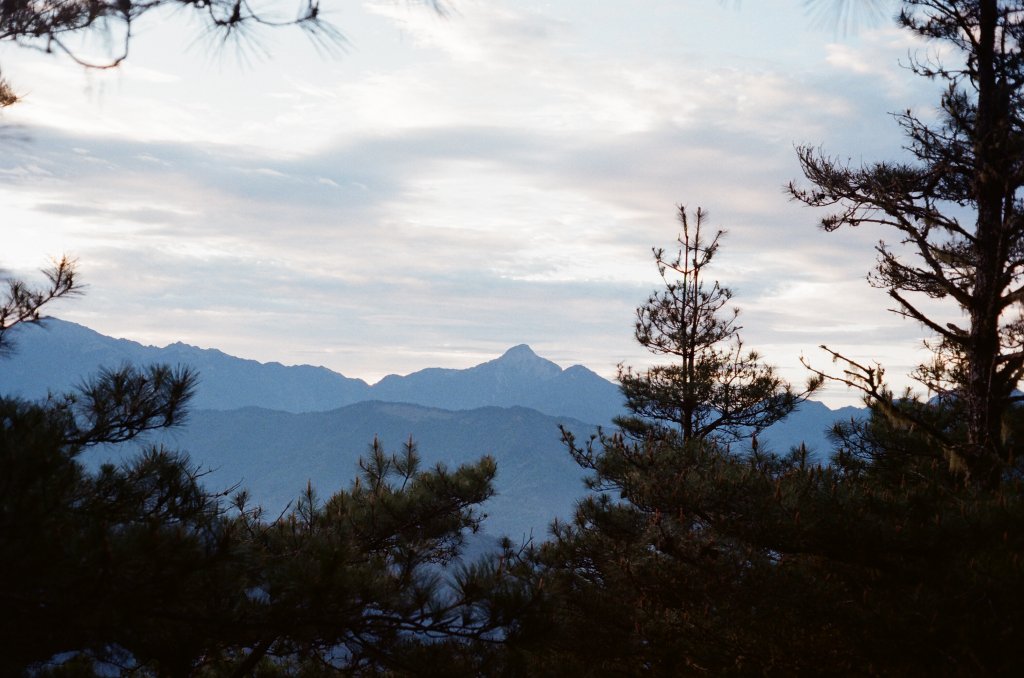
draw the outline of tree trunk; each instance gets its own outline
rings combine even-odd
[[[1006,404],[996,388],[996,370],[1000,352],[999,321],[1003,284],[1001,272],[1002,252],[1005,248],[1004,225],[1002,215],[1004,181],[1000,158],[1005,152],[1006,111],[999,106],[998,81],[996,76],[995,47],[998,7],[998,0],[981,0],[980,6],[977,59],[978,106],[975,127],[975,189],[977,201],[977,223],[975,248],[976,264],[972,304],[970,310],[970,337],[966,352],[967,380],[965,398],[968,440],[964,455],[967,473],[974,482],[989,485],[998,482],[1002,412]]]

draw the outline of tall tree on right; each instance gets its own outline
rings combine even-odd
[[[803,172],[813,187],[789,186],[792,196],[809,205],[836,210],[821,221],[827,231],[874,222],[896,230],[899,245],[879,243],[877,268],[869,278],[874,285],[888,290],[898,313],[918,321],[938,336],[933,346],[937,361],[920,369],[917,376],[931,390],[962,409],[964,425],[954,434],[919,420],[955,470],[976,485],[993,487],[1014,455],[1013,445],[1005,433],[1015,400],[1014,390],[1024,373],[1024,222],[1019,191],[1024,182],[1024,134],[1021,111],[1024,100],[1024,2],[1000,0],[904,0],[897,20],[902,27],[926,39],[941,42],[955,49],[942,59],[912,60],[911,69],[920,76],[945,82],[938,122],[932,124],[908,111],[897,116],[915,161],[907,163],[885,162],[854,168],[807,146],[798,150]],[[876,372],[851,364],[847,381],[864,390],[870,403],[897,416],[910,417],[881,383]],[[966,323],[955,324],[923,308],[922,298],[953,299]]]

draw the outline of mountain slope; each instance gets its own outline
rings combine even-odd
[[[530,533],[542,538],[552,518],[569,516],[575,499],[583,494],[582,473],[561,443],[558,426],[563,423],[584,440],[593,430],[588,424],[568,419],[556,419],[525,408],[483,408],[461,411],[448,411],[409,404],[367,401],[331,411],[296,414],[251,407],[229,411],[201,410],[193,413],[185,426],[148,439],[188,452],[194,461],[210,471],[203,483],[212,490],[237,486],[246,489],[274,517],[301,493],[309,480],[324,500],[359,474],[357,459],[366,452],[374,437],[378,437],[389,452],[397,452],[410,436],[416,441],[426,467],[441,462],[451,467],[490,454],[498,461],[497,495],[484,506],[487,532],[519,539]],[[112,452],[108,450],[95,452],[92,462],[100,461]],[[134,454],[133,446],[124,446],[116,453],[124,455]]]
[[[373,398],[385,401],[412,403],[455,410],[486,406],[523,406],[551,415],[562,415],[603,425],[622,412],[623,400],[617,386],[584,367],[577,365],[564,370],[554,363],[538,356],[527,345],[517,345],[500,357],[471,368],[460,370],[433,368],[419,371],[406,376],[389,375],[370,388]]]
[[[306,365],[289,367],[276,363],[265,363],[233,357],[215,349],[202,349],[178,342],[163,348],[147,346],[132,341],[108,337],[83,326],[56,319],[49,319],[42,325],[20,325],[12,333],[15,344],[13,354],[0,361],[0,393],[32,398],[46,397],[48,390],[58,392],[68,390],[102,367],[114,368],[126,363],[141,365],[160,363],[190,366],[199,372],[200,384],[192,404],[193,408],[212,408],[227,409],[250,405],[289,411],[325,410],[366,399],[369,386],[361,380],[348,378],[324,368]]]
[[[761,448],[781,454],[787,453],[791,447],[796,446],[803,442],[815,460],[822,463],[827,462],[833,448],[827,434],[837,422],[863,417],[867,415],[867,409],[849,406],[834,410],[819,402],[810,400],[802,403],[788,417],[765,430],[758,438]]]
[[[491,407],[454,411],[403,403],[368,401],[325,412],[293,413],[254,408],[227,411],[200,410],[193,413],[183,428],[163,432],[150,440],[189,452],[194,462],[210,471],[203,481],[210,490],[236,486],[249,490],[253,499],[274,516],[296,499],[310,481],[322,500],[346,485],[359,473],[357,462],[377,436],[389,452],[397,452],[410,435],[417,444],[425,466],[443,463],[451,466],[474,461],[486,454],[493,455],[498,465],[495,496],[482,508],[488,515],[484,530],[493,535],[507,535],[518,541],[530,533],[542,538],[554,517],[569,518],[575,501],[585,493],[582,481],[585,473],[571,458],[562,443],[558,428],[561,424],[585,441],[595,427],[572,419],[546,416],[532,409]],[[818,403],[807,403],[789,420],[761,436],[762,447],[784,453],[802,432],[827,429],[837,418],[847,418],[858,411],[854,407],[835,412]],[[819,460],[827,459],[827,448],[818,447],[811,435],[808,446]],[[133,448],[124,448],[118,454],[133,454]]]
[[[127,362],[142,365],[158,362],[189,365],[198,370],[201,381],[192,408],[226,410],[244,407],[259,407],[293,413],[326,411],[363,401],[376,400],[417,404],[427,407],[462,410],[484,407],[528,407],[553,417],[568,417],[593,424],[608,425],[613,417],[622,411],[622,397],[617,386],[579,364],[565,369],[536,355],[527,345],[515,346],[498,358],[464,370],[429,368],[404,376],[391,375],[372,386],[321,367],[280,365],[236,358],[214,349],[202,349],[180,343],[160,348],[108,337],[74,323],[51,319],[43,326],[20,326],[14,330],[15,353],[0,360],[0,393],[33,398],[45,397],[48,390],[68,390],[101,367],[115,367]],[[831,448],[825,433],[836,421],[865,412],[853,407],[832,411],[820,403],[809,401],[785,420],[765,431],[759,440],[770,449],[782,453],[803,440],[822,462]]]
[[[431,368],[405,376],[390,375],[372,387],[359,379],[351,379],[323,367],[283,365],[236,358],[215,349],[202,349],[179,342],[160,348],[108,337],[80,325],[51,318],[41,326],[22,325],[12,333],[17,347],[12,355],[0,361],[0,393],[40,399],[50,391],[66,391],[102,367],[116,367],[124,363],[188,365],[199,371],[200,383],[192,406],[199,409],[231,409],[250,406],[293,412],[324,411],[366,400],[406,402],[448,409],[468,409],[485,406],[525,406],[553,416],[565,416],[604,425],[621,411],[622,401],[617,386],[584,367],[576,365],[565,370],[535,354],[527,345],[516,346],[494,360],[463,370]]]

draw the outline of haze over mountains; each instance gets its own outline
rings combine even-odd
[[[105,336],[82,325],[51,318],[44,325],[17,327],[15,353],[0,364],[1,392],[31,398],[45,397],[48,391],[67,391],[102,367],[114,367],[126,363],[144,365],[155,363],[189,365],[199,372],[201,381],[192,408],[226,410],[251,406],[296,413],[328,410],[366,400],[404,402],[448,409],[468,409],[487,406],[523,406],[554,416],[565,416],[597,424],[607,424],[622,411],[622,399],[617,386],[581,365],[564,369],[538,356],[526,345],[515,346],[496,359],[465,370],[430,368],[405,376],[389,375],[373,386],[360,379],[349,378],[323,367],[283,365],[236,358],[215,349],[202,349],[179,342],[160,348]]]
[[[349,484],[359,471],[358,458],[366,454],[373,438],[379,438],[388,452],[398,452],[411,436],[422,458],[424,469],[441,462],[451,468],[489,454],[499,462],[494,497],[483,506],[486,532],[519,540],[529,534],[542,538],[552,518],[569,516],[575,500],[583,494],[583,474],[560,442],[559,424],[586,438],[593,430],[593,426],[565,418],[554,418],[526,408],[488,407],[457,411],[429,408],[414,404],[367,401],[324,412],[292,413],[248,407],[230,411],[199,410],[193,413],[186,427],[159,435],[158,440],[172,448],[185,450],[211,472],[203,480],[209,489],[223,489],[237,485],[247,490],[272,518],[300,495],[309,481],[322,500]]]
[[[426,464],[444,463],[452,466],[490,454],[498,461],[497,496],[485,505],[487,531],[519,538],[530,532],[541,537],[552,518],[568,516],[575,500],[584,493],[583,474],[561,444],[560,424],[584,439],[623,410],[619,387],[582,366],[563,368],[535,354],[527,345],[514,346],[497,359],[463,370],[429,368],[406,376],[390,375],[372,386],[321,367],[266,364],[180,343],[159,348],[105,336],[78,324],[52,319],[43,326],[20,326],[15,330],[15,352],[0,362],[0,393],[33,399],[70,389],[102,367],[116,367],[124,363],[188,365],[200,372],[200,383],[187,425],[160,435],[156,441],[188,451],[194,462],[209,470],[204,482],[212,489],[242,486],[271,513],[281,511],[311,482],[324,499],[358,474],[358,460],[376,435],[389,451],[396,451],[412,435]],[[836,420],[858,415],[863,411],[849,407],[834,411],[819,402],[807,402],[796,412],[760,435],[764,447],[782,452],[803,441],[823,460],[829,448],[825,432]]]

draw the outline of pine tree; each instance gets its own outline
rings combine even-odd
[[[898,17],[900,25],[920,37],[953,48],[944,59],[914,60],[911,66],[916,74],[945,83],[938,124],[931,124],[909,111],[896,116],[908,139],[913,162],[884,162],[857,168],[830,158],[813,148],[800,148],[799,157],[811,188],[789,186],[794,198],[810,205],[839,208],[821,222],[825,230],[876,223],[894,230],[900,244],[880,243],[878,264],[870,282],[889,291],[898,313],[915,320],[935,334],[936,361],[921,368],[919,375],[929,391],[962,403],[964,425],[962,438],[909,417],[881,385],[876,370],[864,370],[851,363],[846,381],[863,390],[871,404],[930,432],[934,447],[942,450],[950,465],[972,481],[993,488],[1018,452],[1003,434],[1017,398],[1013,393],[1024,372],[1024,325],[1020,319],[1024,294],[1024,226],[1018,192],[1024,182],[1024,169],[1020,161],[1024,144],[1021,109],[1024,92],[1024,61],[1021,57],[1021,42],[1024,37],[1024,2],[992,0],[961,1],[907,0]],[[950,299],[966,322],[955,324],[922,309],[919,298]]]
[[[814,379],[803,393],[795,393],[755,351],[746,351],[739,335],[738,309],[726,307],[734,293],[716,280],[708,283],[706,270],[718,251],[724,231],[718,229],[709,240],[705,236],[707,213],[698,208],[691,219],[682,205],[677,212],[681,228],[676,255],[668,256],[662,248],[653,249],[654,258],[665,288],[655,292],[636,310],[635,335],[638,342],[654,354],[670,356],[673,362],[640,371],[620,366],[618,377],[631,416],[620,418],[616,423],[629,435],[641,438],[655,431],[673,430],[684,442],[707,439],[727,443],[755,435],[758,431],[782,419],[821,382]]]
[[[200,487],[199,473],[182,454],[152,446],[120,465],[104,464],[97,470],[88,470],[81,458],[93,446],[125,442],[149,431],[179,423],[196,380],[193,372],[156,366],[140,370],[129,366],[100,374],[76,392],[37,403],[6,397],[0,398],[0,540],[0,596],[5,612],[0,622],[0,633],[8,646],[1,659],[5,674],[65,651],[106,652],[132,634],[146,635],[150,644],[164,643],[163,649],[171,658],[169,635],[181,639],[177,632],[202,626],[187,621],[192,606],[209,596],[211,581],[224,579],[222,542],[223,526],[218,496]]]
[[[241,502],[238,524],[255,556],[250,576],[259,600],[238,626],[250,642],[233,644],[223,658],[225,665],[254,666],[264,657],[295,666],[320,667],[371,674],[384,670],[392,675],[457,674],[460,663],[465,675],[476,675],[487,656],[486,648],[501,639],[516,616],[530,603],[529,594],[505,574],[499,558],[463,563],[459,560],[466,532],[478,530],[483,515],[476,508],[492,494],[496,465],[491,457],[450,470],[441,465],[423,470],[412,439],[399,454],[388,454],[377,439],[360,463],[361,473],[350,485],[321,503],[310,486],[290,514],[268,523]]]
[[[678,675],[762,669],[773,661],[788,671],[816,662],[816,650],[805,650],[803,659],[782,655],[785,645],[776,632],[807,628],[769,590],[782,588],[789,573],[772,566],[772,553],[752,536],[752,524],[774,515],[775,480],[790,470],[807,468],[806,449],[784,459],[753,449],[748,453],[729,446],[784,417],[820,383],[813,379],[804,393],[797,393],[753,352],[745,352],[738,335],[737,310],[726,308],[733,294],[718,282],[707,283],[706,268],[718,252],[721,230],[706,241],[702,232],[707,216],[701,209],[691,218],[680,208],[679,252],[671,258],[658,249],[653,252],[665,285],[637,310],[635,334],[641,345],[677,361],[639,373],[626,369],[619,376],[631,416],[620,419],[622,433],[601,433],[581,445],[567,432],[564,439],[577,462],[593,472],[587,485],[599,493],[580,501],[571,522],[554,524],[551,539],[533,554],[538,577],[544,584],[554,623],[548,627],[527,620],[528,632],[521,641],[530,672],[590,675]],[[832,640],[828,632],[807,632],[802,640],[825,648]],[[788,604],[818,605],[809,591],[791,593]]]
[[[220,37],[225,42],[245,36],[254,27],[295,25],[299,27],[320,44],[328,47],[342,41],[341,34],[322,19],[319,0],[301,0],[294,19],[277,19],[269,8],[235,0],[165,0],[145,1],[121,0],[76,0],[72,2],[50,3],[33,0],[0,0],[0,42],[9,42],[50,52],[65,54],[80,65],[95,68],[114,68],[127,58],[137,22],[152,11],[172,7],[195,11],[198,20],[205,23],[209,32]],[[79,56],[75,39],[89,33],[104,33],[111,54],[107,59],[92,61]],[[0,77],[0,107],[17,102],[17,96]]]
[[[840,212],[824,221],[825,228],[878,222],[894,228],[915,260],[882,243],[874,282],[888,289],[902,312],[939,334],[934,360],[917,372],[936,397],[929,401],[897,397],[886,387],[882,367],[845,360],[846,370],[837,378],[865,392],[872,416],[836,428],[836,454],[829,465],[814,465],[799,448],[783,458],[754,449],[748,455],[724,450],[713,435],[662,435],[693,409],[684,397],[695,392],[681,369],[629,402],[639,412],[629,438],[603,435],[581,445],[568,438],[573,456],[594,473],[588,485],[599,492],[581,501],[571,522],[554,525],[553,538],[535,553],[535,565],[557,623],[543,629],[542,640],[523,646],[524,661],[538,672],[620,675],[642,672],[654,675],[784,673],[1009,675],[1024,667],[1024,566],[1022,420],[1013,392],[1024,365],[1020,313],[1024,239],[1017,188],[1021,185],[1021,38],[1024,4],[1015,3],[908,0],[899,19],[903,27],[925,37],[951,42],[964,56],[963,68],[916,64],[917,72],[946,81],[942,124],[932,129],[908,113],[902,117],[917,164],[885,163],[854,170],[806,148],[799,153],[813,189],[791,188],[796,197],[816,206],[840,206]],[[638,339],[645,336],[645,321],[677,299],[691,299],[691,308],[723,309],[729,297],[710,286],[700,293],[655,295],[638,314]],[[921,312],[912,295],[954,299],[968,321],[965,327],[944,323]],[[682,248],[692,291],[701,253],[718,243]],[[704,325],[711,337],[728,327],[729,315]],[[958,218],[960,207],[973,208],[974,224],[965,227]]]
[[[81,293],[81,286],[77,278],[75,262],[65,256],[48,268],[41,271],[49,283],[43,287],[34,287],[19,278],[5,277],[6,289],[0,304],[0,356],[9,353],[12,347],[9,331],[21,323],[38,324],[43,320],[42,308],[58,299],[74,297]]]
[[[229,490],[209,490],[187,454],[150,445],[118,464],[86,464],[83,458],[95,447],[120,445],[182,422],[198,377],[187,368],[125,366],[101,372],[74,391],[35,402],[0,396],[0,538],[1,674],[52,670],[58,674],[91,675],[95,664],[131,669],[135,675],[249,675],[258,667],[273,672],[336,670],[419,674],[424,660],[457,663],[468,676],[481,670],[496,643],[531,601],[531,593],[510,577],[498,558],[460,563],[464,535],[480,526],[479,505],[493,493],[494,461],[488,458],[454,469],[422,469],[412,440],[400,455],[388,455],[376,440],[361,465],[362,476],[321,503],[310,486],[290,513],[269,520],[239,492],[229,506]],[[63,260],[47,271],[49,284],[39,289],[12,279],[0,304],[0,348],[11,349],[17,325],[44,322],[43,306],[79,291],[73,265]],[[46,668],[55,655],[64,659]]]

